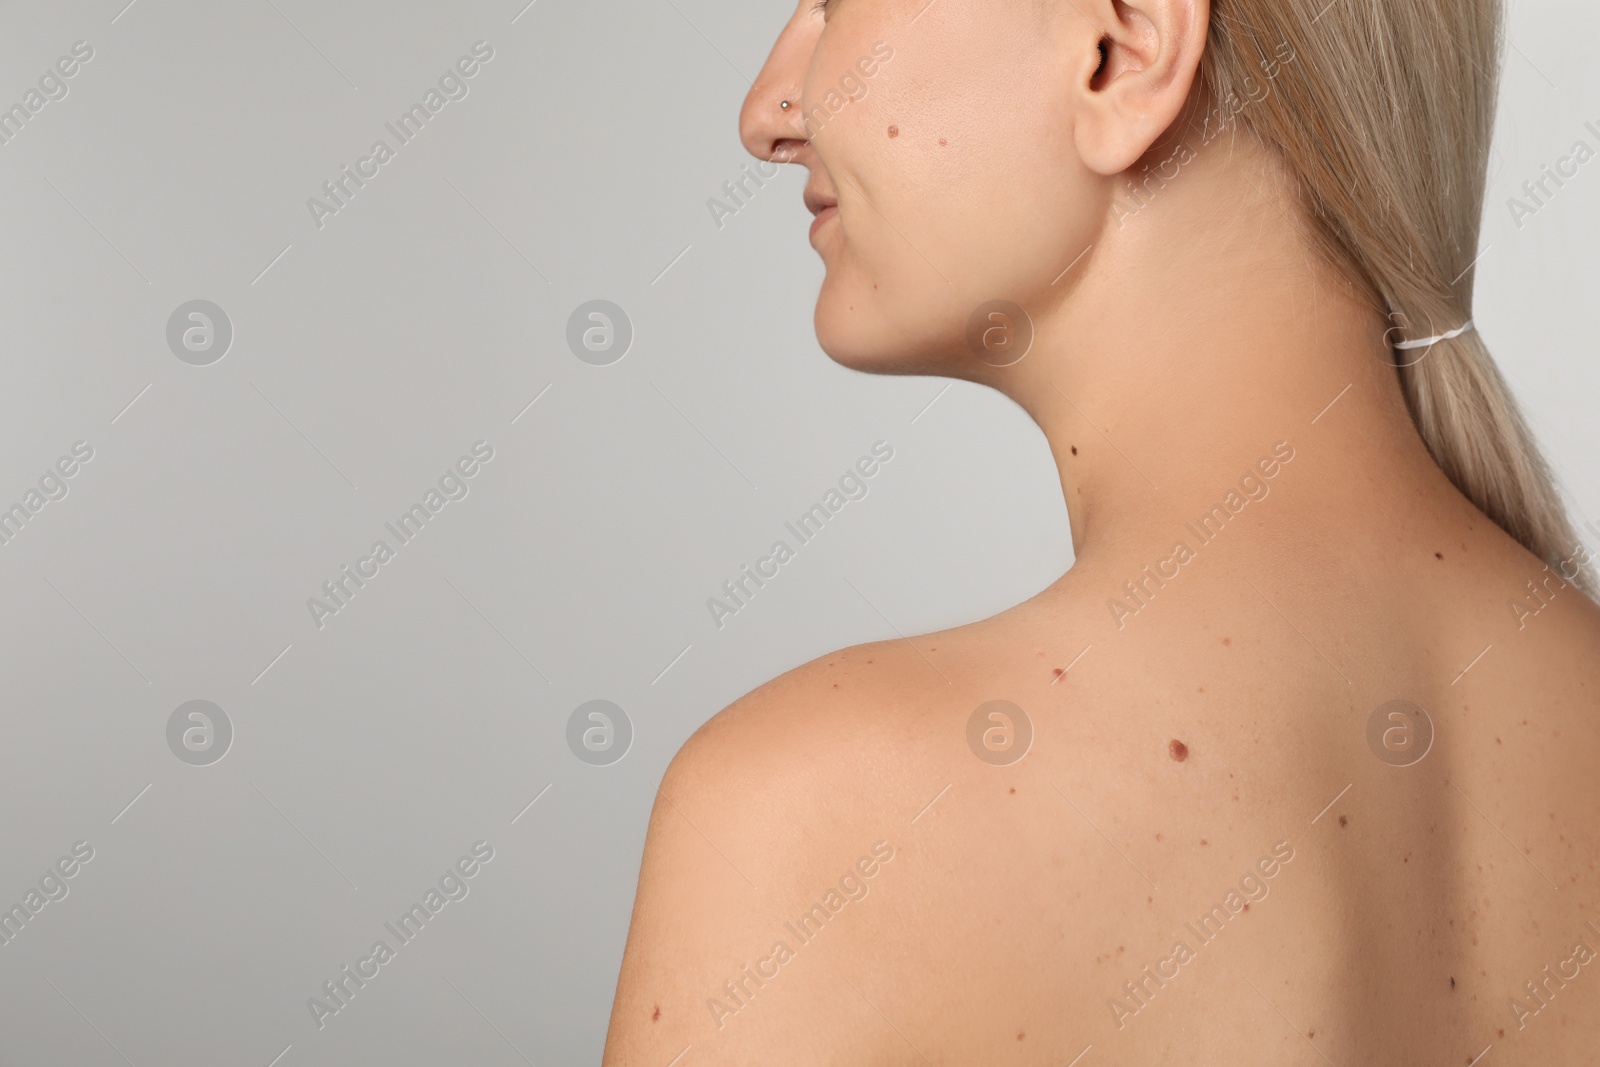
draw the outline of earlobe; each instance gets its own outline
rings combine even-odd
[[[1091,72],[1082,86],[1080,105],[1074,128],[1079,155],[1090,169],[1107,176],[1127,170],[1160,138],[1182,111],[1197,73],[1204,49],[1209,15],[1209,0],[1096,0],[1085,13],[1097,35],[1083,65]]]

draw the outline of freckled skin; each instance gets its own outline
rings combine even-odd
[[[1506,605],[1543,566],[1458,494],[1420,441],[1380,338],[1383,314],[1306,245],[1292,181],[1274,173],[1269,148],[1231,134],[1119,228],[1111,201],[1169,146],[1153,141],[1196,104],[1203,21],[1181,70],[1155,53],[1196,6],[1169,0],[1118,3],[936,4],[911,28],[925,0],[839,0],[825,17],[802,0],[747,100],[740,133],[759,158],[792,148],[818,190],[839,203],[814,240],[825,271],[813,318],[820,347],[842,366],[873,373],[938,375],[994,387],[1039,427],[1059,479],[1072,567],[1016,607],[936,634],[919,633],[900,617],[949,618],[959,603],[909,586],[861,617],[886,638],[791,670],[709,719],[671,761],[654,803],[603,1064],[688,1066],[949,1063],[1057,1067],[1093,1043],[1083,1062],[1158,1067],[1182,1052],[1234,1067],[1445,1062],[1496,1045],[1483,1063],[1586,1064],[1600,1041],[1593,965],[1522,1029],[1506,1001],[1567,952],[1600,900],[1599,608],[1563,592],[1521,631]],[[1249,911],[1120,1028],[1106,1006],[1280,844],[1287,852]],[[791,922],[880,841],[895,850],[823,932],[720,1025],[707,1000],[763,962]],[[1027,358],[1003,370],[974,360],[965,333],[973,309],[1000,296],[1028,309],[1036,334]],[[1366,737],[1371,712],[1395,698],[1425,706],[1438,729],[1431,751],[1408,768],[1377,759]],[[968,738],[973,710],[999,698],[1025,708],[1033,730],[1027,755],[1003,768],[978,756]],[[1213,541],[1184,532],[1280,442],[1295,453]],[[882,39],[896,51],[818,137],[807,139],[799,117]],[[1197,554],[1128,618],[1106,608],[1182,537]],[[1103,19],[1122,12],[1137,27],[1113,42],[1104,89],[1091,89]],[[911,544],[883,565],[914,583],[959,583],[965,576],[921,573]],[[958,454],[963,429],[933,418],[916,429],[949,434],[917,463]],[[1163,735],[1196,751],[1196,765],[1176,767]],[[1037,649],[1062,666],[1087,648],[1069,675],[1039,671]],[[1301,1032],[1317,1047],[1285,1053]],[[911,134],[885,137],[891,117]]]

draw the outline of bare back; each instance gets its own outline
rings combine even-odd
[[[806,666],[737,704],[696,736],[662,786],[634,922],[638,944],[625,961],[607,1062],[645,1063],[690,1045],[696,1063],[861,1064],[1470,1063],[1490,1051],[1496,1062],[1580,1063],[1600,1042],[1600,804],[1600,611],[1488,523],[1466,519],[1443,536],[1394,548],[1381,565],[1345,566],[1340,559],[1373,557],[1373,544],[1273,545],[1264,527],[1209,550],[1160,586],[1147,582],[1131,615],[1112,608],[1149,553],[1083,561],[1042,595],[996,618],[958,630],[849,650]]]

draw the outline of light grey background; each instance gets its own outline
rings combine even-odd
[[[446,4],[269,0],[56,0],[0,6],[0,107],[16,101],[80,39],[95,55],[0,153],[0,292],[5,350],[0,406],[0,507],[10,507],[79,439],[95,456],[0,554],[0,906],[10,908],[79,839],[96,855],[0,954],[0,1064],[578,1064],[599,1060],[653,789],[675,749],[707,717],[765,679],[835,647],[977,619],[1033,594],[1071,563],[1066,517],[1041,435],[1007,400],[966,384],[857,376],[826,361],[810,331],[820,264],[806,243],[801,171],[786,170],[718,229],[706,204],[746,161],[735,132],[738,104],[791,7],[776,0],[475,0]],[[1599,16],[1590,4],[1515,1],[1479,277],[1478,323],[1520,395],[1580,518],[1599,514],[1596,341],[1600,160],[1517,228],[1505,200],[1600,124]],[[880,438],[896,450],[870,487],[719,632],[704,604]],[[469,888],[319,1031],[306,1004],[479,839],[496,849]],[[319,630],[305,604],[480,439],[495,455],[428,527]],[[495,58],[335,216],[314,225],[305,201],[355,159],[480,39]],[[568,314],[595,297],[622,305],[636,330],[630,353],[607,368],[580,363],[564,342]],[[633,749],[610,767],[586,766],[565,745],[568,714],[595,697],[617,702],[633,720]],[[167,350],[167,316],[196,297],[225,308],[236,336],[219,363],[191,367]],[[236,732],[225,759],[196,768],[167,748],[167,718],[193,698],[217,702]]]

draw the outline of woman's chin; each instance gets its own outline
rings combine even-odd
[[[976,371],[962,368],[960,359],[953,357],[940,358],[931,347],[907,343],[904,337],[889,339],[877,336],[866,336],[863,330],[825,330],[819,327],[817,334],[820,347],[834,362],[846,368],[864,373],[884,375],[937,376],[976,379]]]
[[[818,302],[814,316],[815,333],[820,347],[835,362],[844,367],[866,373],[903,373],[900,367],[910,356],[903,337],[897,341],[884,337],[878,313],[862,306],[863,302],[830,297],[825,285],[824,292]]]
[[[820,347],[836,364],[865,373],[970,377],[974,373],[961,366],[971,360],[961,345],[961,324],[955,320],[944,322],[948,310],[923,307],[915,311],[885,306],[884,289],[867,285],[855,288],[840,284],[841,279],[832,274],[824,282],[814,312],[814,330]]]

